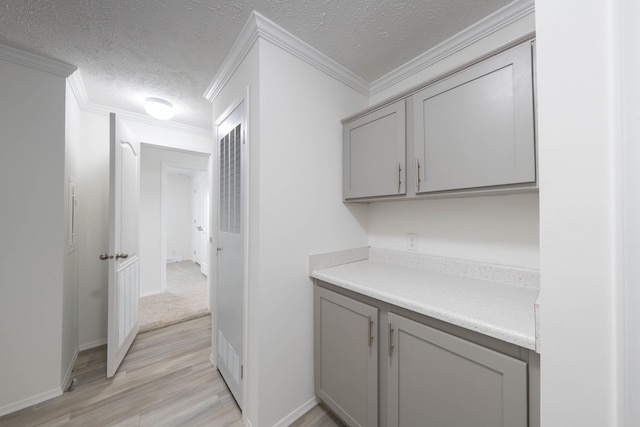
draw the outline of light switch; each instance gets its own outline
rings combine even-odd
[[[416,233],[407,233],[407,250],[410,251],[418,251],[418,234]]]

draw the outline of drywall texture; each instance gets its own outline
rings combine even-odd
[[[2,241],[0,257],[0,374],[0,414],[60,394],[62,357],[63,295],[65,244],[64,191],[65,135],[65,82],[64,78],[0,60],[0,121],[2,153],[0,157],[0,192],[4,201],[0,204],[0,234]]]
[[[0,42],[60,59],[81,68],[90,103],[144,114],[142,102],[146,96],[160,96],[174,103],[177,109],[175,121],[211,130],[211,107],[202,96],[252,11],[256,10],[364,79],[371,81],[385,74],[507,4],[510,0],[429,0],[414,2],[400,2],[388,0],[373,2],[369,0],[305,2],[286,0],[237,0],[225,2],[194,0],[187,2],[134,2],[123,0],[105,2],[29,0],[5,0],[0,11]]]
[[[209,155],[164,148],[143,144],[141,149],[140,218],[140,289],[141,295],[160,292],[164,290],[165,254],[166,242],[163,241],[163,217],[165,213],[165,197],[163,193],[166,183],[164,176],[164,168],[169,167],[185,168],[203,171],[208,169]]]
[[[508,45],[529,35],[533,37],[535,30],[535,17],[533,12],[502,28],[478,40],[466,47],[413,74],[382,90],[377,90],[375,82],[372,86],[372,94],[369,104],[374,105],[403,92],[414,89],[459,69],[488,55],[500,48]]]

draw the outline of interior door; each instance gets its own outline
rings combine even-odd
[[[109,212],[109,240],[108,315],[107,370],[107,378],[114,375],[132,343],[138,331],[139,265],[139,233],[138,229],[139,211],[139,180],[140,144],[128,128],[111,112],[110,117],[110,189]]]
[[[218,367],[238,404],[242,409],[243,347],[244,314],[243,310],[244,292],[244,226],[243,218],[244,202],[242,191],[242,169],[244,146],[244,102],[217,124],[218,178],[217,265],[217,294],[216,303],[217,325]]]

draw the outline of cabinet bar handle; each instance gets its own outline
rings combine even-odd
[[[398,192],[402,191],[401,190],[401,183],[402,185],[401,176],[401,170],[402,172],[401,164],[402,163],[398,162]]]
[[[420,162],[418,158],[416,158],[416,192],[419,192],[420,190],[420,184],[421,180],[420,175]]]
[[[372,345],[373,337],[372,333],[373,325],[373,321],[370,315],[369,317],[369,325],[368,344],[370,348]]]
[[[389,321],[388,328],[388,334],[389,352],[389,357],[391,357],[392,353],[393,346],[392,341],[392,336],[393,330],[392,325]]]

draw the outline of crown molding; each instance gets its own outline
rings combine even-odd
[[[212,137],[212,130],[191,126],[171,121],[163,121],[151,118],[146,115],[106,106],[90,102],[88,96],[84,82],[79,69],[72,73],[67,79],[77,102],[82,111],[106,115],[112,112],[116,113],[119,117],[132,121],[143,123],[159,127],[208,137]]]
[[[369,82],[365,80],[282,28],[256,11],[254,11],[243,28],[219,70],[203,96],[210,101],[214,100],[240,65],[255,43],[260,38],[268,41],[330,76],[359,92],[369,97]]]
[[[56,60],[44,57],[7,46],[3,45],[0,45],[0,59],[8,61],[37,70],[56,75],[65,78],[72,74],[78,67]]]
[[[243,27],[240,33],[215,76],[203,96],[211,102],[216,98],[238,68],[249,52],[258,38],[258,32],[257,23],[255,18],[256,12],[254,11]]]
[[[89,104],[89,100],[88,95],[86,91],[86,87],[82,78],[81,73],[79,69],[78,69],[70,75],[67,79],[76,100],[82,109],[85,106]]]
[[[516,0],[467,28],[387,74],[371,83],[370,88],[370,96],[376,95],[402,81],[465,48],[523,18],[535,12],[534,0]]]

